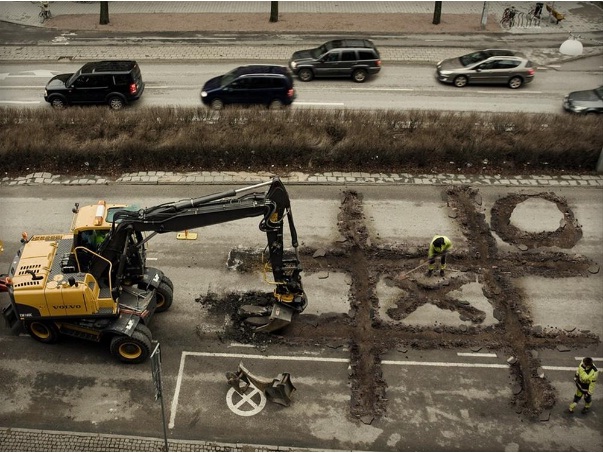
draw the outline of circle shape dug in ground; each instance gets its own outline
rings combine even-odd
[[[574,247],[581,238],[583,233],[580,226],[576,220],[572,211],[569,207],[566,200],[552,193],[540,193],[538,194],[511,194],[494,202],[491,213],[491,226],[501,239],[508,243],[527,246],[528,248],[547,247],[556,247],[568,249]],[[559,227],[552,231],[529,232],[521,229],[512,224],[511,219],[513,213],[519,204],[527,200],[539,198],[554,203],[561,214]]]

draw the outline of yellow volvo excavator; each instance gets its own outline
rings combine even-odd
[[[263,309],[247,307],[249,328],[259,331],[270,332],[278,330],[289,324],[295,314],[302,312],[308,305],[299,274],[302,270],[297,251],[298,243],[288,193],[280,180],[275,178],[263,183],[196,198],[167,203],[144,209],[100,202],[96,205],[83,207],[76,204],[70,232],[66,234],[23,235],[22,244],[11,265],[8,274],[0,276],[0,291],[9,292],[10,303],[2,313],[10,328],[20,321],[33,338],[43,343],[55,343],[61,334],[97,341],[109,335],[111,353],[124,363],[140,363],[147,359],[151,351],[151,332],[147,325],[155,313],[165,311],[172,305],[174,287],[172,281],[158,269],[146,266],[146,243],[157,234],[187,230],[257,216],[262,217],[258,228],[267,235],[267,253],[275,284],[273,305]],[[287,255],[283,241],[285,220],[289,227],[292,249]]]

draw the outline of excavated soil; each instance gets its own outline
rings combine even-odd
[[[527,275],[561,278],[599,272],[598,265],[581,256],[540,249],[544,247],[571,248],[583,234],[565,199],[550,193],[531,195],[512,195],[499,199],[493,207],[491,227],[486,221],[479,190],[467,186],[446,188],[444,194],[450,214],[458,223],[467,240],[468,250],[454,252],[454,268],[459,271],[449,272],[446,279],[427,279],[413,274],[413,278],[399,279],[400,273],[410,272],[424,255],[422,249],[373,245],[366,225],[361,193],[346,190],[342,195],[338,224],[343,239],[320,251],[309,249],[301,250],[300,257],[304,269],[311,273],[329,271],[344,272],[351,277],[348,314],[323,316],[301,314],[288,326],[275,335],[255,333],[243,323],[238,313],[239,306],[249,304],[270,305],[271,295],[263,293],[229,294],[223,297],[212,294],[198,298],[218,320],[228,318],[221,339],[253,344],[262,349],[271,342],[301,346],[320,345],[333,348],[347,346],[350,354],[351,368],[350,416],[368,424],[387,413],[386,383],[382,373],[381,358],[388,350],[463,348],[495,350],[509,359],[513,400],[508,402],[519,412],[535,418],[550,410],[556,402],[552,386],[539,369],[538,350],[559,347],[582,347],[600,341],[594,334],[534,326],[523,295],[513,284],[513,279]],[[376,286],[380,279],[404,290],[404,295],[386,313],[393,321],[401,321],[423,304],[433,304],[441,309],[458,312],[460,319],[471,324],[451,327],[440,325],[433,327],[404,326],[380,317]],[[511,225],[512,209],[529,197],[537,197],[556,203],[564,218],[558,230],[548,233],[528,234]],[[486,313],[448,295],[467,283],[478,280],[499,324],[482,327]],[[238,250],[235,258],[242,271],[250,271],[255,268],[248,263],[257,262],[260,252]],[[516,252],[499,252],[494,232],[507,243],[519,245]]]

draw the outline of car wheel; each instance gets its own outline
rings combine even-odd
[[[516,76],[511,78],[508,83],[509,88],[514,89],[520,88],[523,85],[523,81],[521,77]]]
[[[354,81],[358,83],[362,83],[366,80],[367,76],[367,72],[362,69],[358,69],[353,72],[352,77]]]
[[[59,334],[57,329],[54,324],[49,322],[35,321],[30,321],[25,323],[25,328],[31,337],[40,342],[49,344],[57,342]]]
[[[311,81],[314,77],[314,75],[311,69],[309,69],[305,68],[305,69],[300,70],[298,74],[299,79],[304,82],[308,82]]]
[[[66,103],[65,102],[62,98],[58,97],[54,97],[56,98],[52,98],[50,102],[51,106],[56,109],[62,109],[66,107]]]
[[[453,82],[456,87],[463,87],[467,85],[468,83],[468,79],[466,76],[462,76],[462,75],[456,77]]]
[[[269,104],[269,109],[274,110],[278,110],[282,109],[283,105],[283,104],[280,100],[276,99]]]
[[[125,104],[123,100],[120,97],[114,96],[109,99],[108,104],[112,110],[119,110],[123,108]]]
[[[215,110],[221,110],[224,108],[224,104],[222,100],[218,99],[214,99],[210,104],[212,109]]]
[[[151,339],[140,330],[135,330],[130,337],[123,335],[116,335],[111,341],[110,348],[111,354],[122,362],[135,364],[143,362],[150,356],[152,346]]]

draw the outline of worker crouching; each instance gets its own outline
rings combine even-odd
[[[446,266],[446,256],[448,251],[452,249],[452,242],[445,236],[435,235],[430,244],[428,254],[429,266],[426,275],[427,277],[431,277],[435,270],[436,257],[440,257],[440,270],[439,275],[444,278]]]

